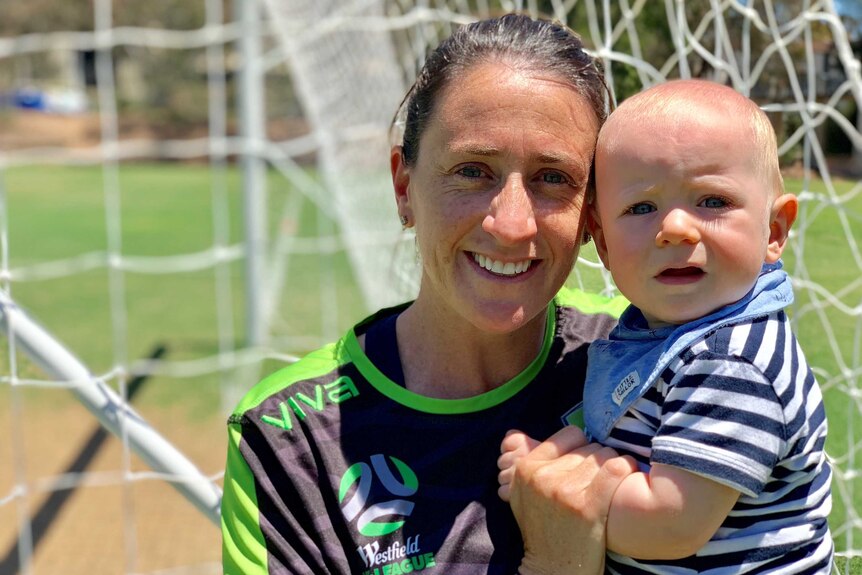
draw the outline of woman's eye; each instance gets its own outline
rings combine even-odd
[[[705,199],[701,203],[701,205],[706,208],[711,208],[713,209],[726,207],[728,202],[724,199],[719,197],[710,197]]]
[[[559,184],[566,183],[567,180],[565,176],[559,173],[555,172],[544,172],[542,175],[542,179],[544,183],[555,184]]]
[[[627,212],[634,215],[643,215],[655,211],[655,207],[648,203],[640,203],[630,206],[627,210]]]
[[[478,167],[472,166],[466,166],[457,171],[462,176],[469,178],[478,178],[482,176],[482,171]]]

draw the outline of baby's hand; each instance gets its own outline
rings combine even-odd
[[[540,442],[517,430],[509,430],[501,444],[501,455],[497,461],[498,467],[501,471],[498,475],[498,481],[500,485],[498,489],[498,494],[504,501],[509,502],[509,496],[510,486],[514,473],[515,465],[518,460],[531,452]]]

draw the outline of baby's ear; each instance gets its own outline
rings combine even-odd
[[[586,229],[592,237],[595,243],[597,252],[605,268],[609,270],[609,263],[607,255],[607,246],[596,207],[595,202],[592,202],[583,208],[587,211],[586,218]]]
[[[780,259],[786,244],[790,230],[797,216],[798,210],[798,200],[794,194],[783,194],[776,199],[773,204],[770,220],[770,229],[769,238],[765,260],[766,263],[775,263]]]

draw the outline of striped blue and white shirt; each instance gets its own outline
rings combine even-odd
[[[826,519],[831,508],[830,484],[831,470],[824,453],[827,424],[820,390],[782,309],[739,322],[724,322],[714,330],[707,330],[672,359],[657,378],[616,423],[603,443],[636,458],[643,464],[658,463],[672,465],[737,489],[742,495],[716,534],[696,555],[676,561],[640,561],[609,552],[607,570],[612,573],[734,574],[739,573],[830,573],[833,547]],[[589,361],[602,361],[601,354]]]

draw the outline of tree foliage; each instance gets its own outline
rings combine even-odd
[[[609,2],[610,14],[604,14],[605,2],[579,1],[570,12],[566,23],[584,37],[587,44],[595,49],[611,43],[614,53],[633,54],[632,38],[636,37],[642,59],[667,76],[672,77],[679,71],[678,58],[684,57],[691,77],[707,77],[732,84],[732,79],[711,64],[707,57],[691,48],[694,39],[703,51],[736,61],[737,68],[742,67],[739,61],[747,52],[750,70],[764,54],[768,55],[760,77],[752,88],[752,93],[787,90],[788,67],[778,52],[766,51],[775,39],[768,33],[746,24],[741,9],[728,9],[718,14],[713,12],[714,3],[709,0],[686,0],[684,13],[677,12],[677,3],[655,0],[639,3],[631,0],[627,3],[632,11],[632,19],[626,24],[623,19],[622,2]],[[803,0],[779,0],[772,3],[774,14],[768,15],[764,2],[751,2],[748,7],[756,12],[762,22],[767,23],[773,15],[778,27],[785,27],[794,19],[799,17],[808,3]],[[644,88],[636,68],[612,58],[610,64],[616,96],[619,101]],[[675,43],[671,24],[679,15],[683,18],[686,52],[681,56]],[[803,42],[801,38],[787,46],[792,62],[802,62]],[[814,40],[828,39],[826,28],[814,26]],[[592,9],[600,24],[597,30],[589,28],[588,12]],[[604,25],[607,16],[612,25],[613,42],[608,42]],[[551,0],[544,0],[540,6],[552,15],[554,6]],[[742,41],[745,34],[747,38],[747,44]]]
[[[34,33],[42,33],[62,31],[92,31],[95,26],[95,10],[97,5],[101,5],[100,0],[0,0],[0,36],[6,37]],[[183,30],[192,29],[202,26],[205,20],[205,7],[204,0],[111,0],[110,5],[113,26],[154,27]]]

